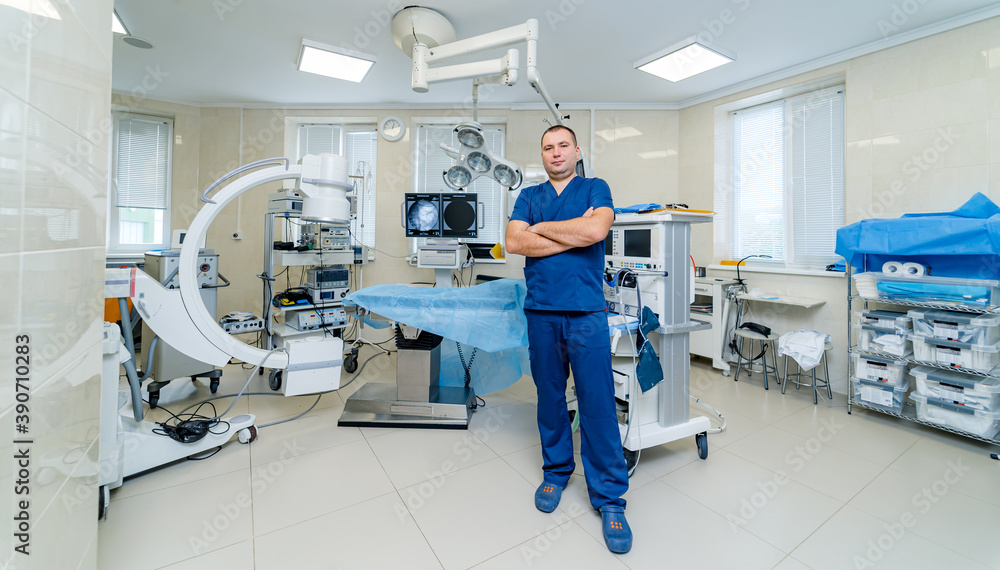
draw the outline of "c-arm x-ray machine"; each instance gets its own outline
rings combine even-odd
[[[348,181],[346,160],[340,155],[306,155],[297,166],[285,158],[266,159],[246,165],[226,175],[206,190],[202,197],[206,204],[193,219],[181,249],[178,275],[180,288],[168,289],[151,276],[135,268],[106,269],[105,296],[109,298],[131,298],[140,316],[158,336],[182,353],[203,362],[220,367],[234,359],[263,367],[296,372],[295,381],[302,384],[294,393],[315,393],[339,389],[343,359],[343,340],[335,337],[316,337],[288,341],[285,347],[269,351],[250,346],[235,339],[221,328],[205,306],[198,282],[198,256],[209,226],[225,206],[250,189],[275,181],[293,179],[303,200],[302,219],[329,224],[346,225],[350,222],[350,204],[345,194],[354,187]],[[102,388],[101,504],[106,507],[109,489],[122,485],[122,478],[225,444],[236,433],[244,444],[256,437],[254,414],[243,414],[219,419],[226,429],[208,433],[195,442],[182,442],[153,432],[159,424],[144,420],[139,384],[133,367],[126,366],[133,402],[133,418],[117,414],[125,399],[119,395],[118,363],[131,359],[119,347],[122,342],[106,330],[105,355],[108,363]],[[210,200],[207,194],[237,174],[246,174],[227,185]]]

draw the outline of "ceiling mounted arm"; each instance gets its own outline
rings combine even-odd
[[[400,11],[393,19],[392,30],[395,42],[413,60],[411,84],[414,91],[422,93],[427,92],[431,83],[461,79],[473,79],[489,77],[491,82],[498,77],[501,84],[511,86],[519,79],[519,50],[510,48],[504,57],[492,60],[446,66],[430,67],[435,63],[450,58],[518,44],[526,43],[526,64],[525,71],[529,84],[540,95],[555,118],[556,124],[564,124],[555,104],[545,89],[537,70],[537,42],[539,34],[539,25],[537,19],[528,19],[526,23],[462,40],[455,40],[455,30],[441,14],[425,8],[409,7]]]

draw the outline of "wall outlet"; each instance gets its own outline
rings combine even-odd
[[[240,240],[243,236],[241,231],[234,231],[232,235],[232,239],[236,240]]]

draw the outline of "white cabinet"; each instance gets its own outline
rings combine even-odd
[[[724,354],[730,309],[729,298],[727,294],[729,287],[736,284],[735,280],[715,278],[696,278],[694,288],[695,298],[690,315],[692,319],[711,323],[711,329],[698,331],[690,333],[690,354],[710,358],[714,368],[721,370],[723,375],[729,376],[730,365],[724,358]]]

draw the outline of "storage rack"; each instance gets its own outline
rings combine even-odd
[[[856,354],[866,357],[886,358],[905,362],[909,365],[918,365],[961,373],[966,375],[990,378],[1000,378],[1000,367],[996,367],[990,373],[952,367],[934,362],[918,360],[913,355],[906,357],[868,350],[863,352],[856,344],[855,336],[852,331],[854,308],[858,302],[863,309],[869,309],[872,305],[936,309],[986,315],[1000,314],[1000,309],[953,303],[941,303],[919,302],[882,298],[867,298],[855,293],[853,271],[849,266],[848,271],[848,324],[848,338],[855,340],[849,343],[848,354],[850,373],[848,381],[847,400],[847,410],[850,415],[853,406],[885,414],[991,444],[1000,446],[1000,439],[993,439],[970,433],[947,426],[922,420],[917,417],[915,404],[908,399],[908,394],[904,394],[902,410],[897,413],[874,406],[861,401],[854,401],[854,387],[850,380],[858,374],[854,367],[854,360],[851,356]],[[863,264],[864,271],[868,271],[866,255]]]

